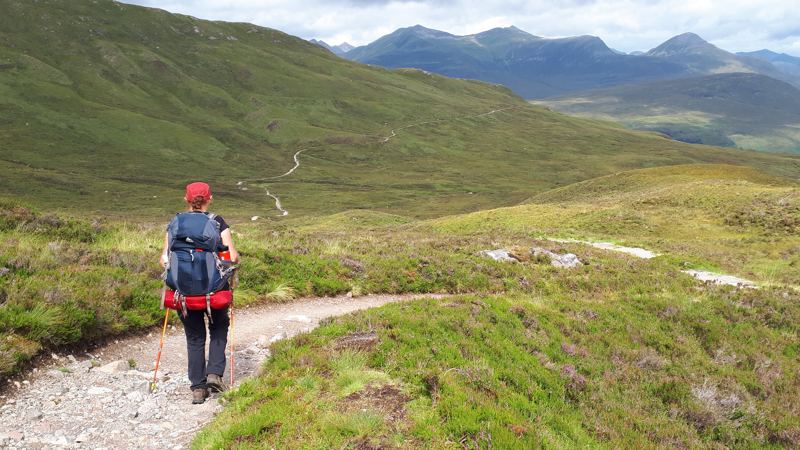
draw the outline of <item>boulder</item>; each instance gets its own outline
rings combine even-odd
[[[531,254],[536,258],[545,258],[549,259],[552,266],[559,268],[572,268],[582,264],[577,255],[570,253],[562,254],[558,254],[542,248],[536,247],[531,249]]]
[[[478,253],[480,256],[484,256],[489,257],[496,261],[505,262],[518,262],[519,260],[512,255],[508,250],[504,249],[497,249],[495,250],[484,250]]]
[[[286,332],[282,332],[273,336],[269,341],[270,344],[276,342],[280,340],[286,339],[288,337]]]
[[[128,362],[123,360],[117,360],[110,363],[104,365],[93,370],[100,372],[111,374],[126,372],[131,368]]]

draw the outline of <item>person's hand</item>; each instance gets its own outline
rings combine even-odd
[[[167,254],[162,254],[160,260],[160,264],[162,268],[166,269],[167,265],[168,265],[169,259]]]

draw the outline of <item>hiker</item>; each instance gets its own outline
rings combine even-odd
[[[228,308],[232,299],[229,277],[232,270],[211,273],[220,269],[220,259],[215,253],[226,248],[230,255],[230,260],[235,266],[239,257],[232,240],[231,230],[223,218],[208,212],[208,208],[213,198],[208,183],[195,182],[186,186],[185,200],[187,205],[187,212],[177,214],[168,227],[160,263],[165,269],[165,281],[174,296],[173,302],[183,323],[187,342],[188,375],[191,385],[193,404],[203,404],[210,392],[223,392],[226,388],[222,378],[226,365],[226,349],[229,325]],[[227,301],[223,307],[212,308],[211,298],[218,293],[225,293]],[[209,348],[206,362],[206,317],[208,317]],[[198,300],[202,302],[198,309],[195,304],[187,306],[187,300]]]

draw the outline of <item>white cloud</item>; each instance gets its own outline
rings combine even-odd
[[[319,38],[334,44],[346,41],[358,45],[368,43],[399,28],[418,24],[457,34],[470,34],[498,26],[514,25],[533,34],[548,37],[558,37],[587,34],[600,36],[609,46],[626,51],[650,49],[674,35],[687,31],[695,32],[718,46],[731,51],[747,51],[764,48],[800,55],[800,8],[785,0],[696,0],[689,2],[682,0],[536,0],[532,1],[400,0],[124,0],[127,2],[156,7],[205,19],[250,22],[277,29],[305,38]]]

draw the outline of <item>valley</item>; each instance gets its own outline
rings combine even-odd
[[[642,55],[621,54],[594,36],[543,38],[510,26],[462,36],[418,26],[403,28],[364,47],[334,46],[248,23],[213,21],[107,0],[0,0],[0,338],[0,448],[438,448],[797,448],[800,444],[800,158],[791,129],[799,124],[792,56],[775,53],[733,54],[687,32]],[[164,224],[183,204],[184,185],[204,180],[213,187],[212,211],[224,215],[241,258],[228,351],[236,383],[231,390],[192,406],[180,319],[160,309]],[[168,331],[162,366],[154,373],[162,322]]]

